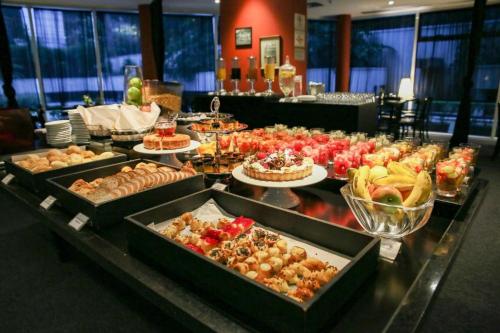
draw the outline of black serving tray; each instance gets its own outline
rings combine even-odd
[[[350,297],[354,292],[376,269],[380,243],[379,239],[363,233],[337,226],[287,210],[282,209],[229,193],[208,189],[126,217],[127,238],[130,252],[189,282],[196,288],[214,298],[218,299],[242,315],[258,323],[267,331],[296,332],[319,332],[335,313]],[[152,222],[160,222],[198,208],[212,197],[224,210],[236,216],[241,215],[252,218],[265,227],[329,250],[348,258],[352,261],[333,279],[319,290],[311,300],[301,303],[278,293],[202,255],[196,253],[154,231],[146,226]]]
[[[60,205],[66,210],[75,214],[81,213],[89,217],[90,225],[97,229],[117,223],[121,222],[125,216],[152,206],[178,198],[204,189],[205,187],[203,176],[200,174],[175,182],[155,187],[149,189],[112,200],[99,203],[93,202],[84,197],[73,192],[68,189],[76,179],[82,179],[86,181],[92,181],[97,178],[109,176],[118,173],[123,167],[128,166],[132,167],[141,162],[150,163],[154,163],[161,166],[169,166],[158,162],[144,159],[137,159],[89,170],[83,171],[49,179],[47,182],[47,190],[49,194],[56,198]]]
[[[26,169],[21,167],[14,163],[14,159],[18,158],[25,155],[34,154],[43,154],[49,151],[48,149],[29,151],[14,155],[9,159],[5,161],[5,166],[6,172],[14,175],[15,177],[14,181],[16,181],[23,186],[43,196],[47,194],[47,179],[63,175],[80,171],[112,164],[122,162],[127,160],[127,155],[121,153],[113,152],[114,156],[109,158],[70,166],[38,173],[34,173]]]

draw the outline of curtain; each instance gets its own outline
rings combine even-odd
[[[104,97],[107,103],[120,103],[123,99],[124,81],[124,67],[127,65],[135,65],[142,66],[142,61],[140,41],[139,19],[138,14],[97,12],[97,22],[102,69]]]
[[[39,55],[47,108],[73,107],[81,102],[84,94],[90,95],[95,101],[99,96],[98,87],[95,50],[91,13],[87,11],[59,10],[44,9],[34,9],[35,30],[37,38]]]
[[[28,33],[28,19],[26,10],[20,7],[2,6],[2,11],[6,26],[12,61],[13,69],[13,86],[16,91],[16,97],[20,107],[26,107],[35,110],[39,108],[39,102],[36,76],[32,59],[30,41]],[[6,105],[7,101],[0,88],[0,105]],[[3,85],[3,80],[0,80],[0,86]]]
[[[337,58],[336,49],[336,21],[328,20],[308,20],[308,49],[307,80],[310,81],[325,83],[325,87],[326,91],[335,91],[335,74]]]
[[[167,81],[178,81],[184,85],[184,91],[213,91],[215,88],[215,83],[214,74],[215,70],[214,47],[214,38],[212,20],[212,16],[178,15],[164,15],[163,23],[164,27],[165,49],[164,78]]]
[[[427,13],[420,15],[420,31],[418,39],[415,88],[416,96],[420,98],[431,96],[434,100],[430,113],[430,129],[436,131],[449,132],[453,131],[463,88],[463,79],[466,70],[469,39],[472,17],[472,9]],[[500,48],[500,6],[488,6],[486,12],[481,43],[481,48],[474,73],[471,112],[471,134],[490,136],[492,127],[495,104],[500,76],[500,56],[497,50]]]
[[[397,93],[401,79],[410,76],[414,33],[414,23],[415,19],[414,15],[364,20],[357,20],[352,22],[352,31],[350,92],[378,92],[383,86],[386,92],[392,92]]]
[[[486,11],[485,20],[483,27],[483,35],[481,41],[480,49],[473,78],[474,85],[472,96],[473,101],[471,113],[472,120],[471,133],[479,135],[490,135],[492,129],[498,91],[500,83],[500,6],[489,6]]]

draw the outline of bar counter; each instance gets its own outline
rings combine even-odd
[[[250,128],[257,128],[275,124],[284,124],[290,127],[297,126],[303,126],[309,128],[323,128],[327,130],[343,129],[347,132],[366,132],[370,135],[375,134],[377,126],[377,113],[375,103],[368,103],[360,105],[342,105],[319,102],[303,102],[299,103],[285,102],[279,102],[279,96],[266,97],[262,96],[229,96],[219,96],[221,103],[220,112],[233,114],[238,121],[248,124]],[[214,96],[204,95],[198,95],[194,98],[192,106],[194,112],[210,112],[210,103]]]
[[[444,277],[485,194],[488,182],[476,177],[466,194],[456,200],[437,200],[430,220],[421,230],[403,238],[400,252],[393,263],[379,258],[377,270],[338,312],[332,315],[331,321],[322,332],[394,332],[415,330],[424,316],[430,302]],[[164,311],[166,315],[192,331],[222,331],[226,332],[273,331],[268,327],[262,327],[239,314],[237,309],[229,308],[205,293],[194,289],[192,285],[148,264],[139,257],[129,252],[126,235],[127,231],[125,222],[99,231],[86,227],[77,232],[67,224],[74,217],[57,204],[48,210],[41,208],[40,203],[44,199],[19,186],[14,180],[10,185],[0,184],[1,189],[18,200],[39,217],[41,222],[62,239],[81,252],[143,297]],[[321,219],[348,228],[361,229],[339,191],[344,182],[328,178],[318,185],[293,190],[300,198],[300,204],[295,210],[303,214]],[[230,192],[250,198],[258,198],[264,189],[243,184],[232,180],[227,188]],[[211,186],[211,180],[206,178],[207,186]]]

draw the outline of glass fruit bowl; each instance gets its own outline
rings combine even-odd
[[[384,238],[397,239],[409,234],[423,227],[428,221],[431,215],[436,195],[432,192],[428,200],[420,206],[412,207],[407,207],[400,205],[394,205],[381,203],[360,198],[353,194],[351,184],[346,184],[340,190],[356,218],[365,231],[373,235],[379,236]]]

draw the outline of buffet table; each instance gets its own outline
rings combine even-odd
[[[377,112],[375,103],[368,103],[360,105],[342,105],[319,102],[283,103],[279,102],[280,96],[267,97],[261,96],[219,96],[221,104],[220,112],[233,114],[235,118],[244,123],[248,124],[251,129],[276,124],[284,124],[290,127],[297,126],[304,126],[308,128],[323,128],[327,130],[343,129],[347,132],[365,132],[372,136],[377,130]],[[204,95],[199,95],[194,98],[192,107],[194,112],[210,112],[210,103],[214,96]]]
[[[349,332],[412,331],[417,328],[453,259],[486,193],[487,181],[476,178],[465,195],[455,200],[437,200],[431,219],[426,226],[403,239],[400,252],[393,263],[379,258],[376,271],[335,315],[323,331],[334,332]],[[228,331],[233,332],[264,331],[270,328],[258,326],[236,310],[228,307],[183,280],[172,276],[160,269],[149,264],[135,253],[130,253],[127,238],[127,224],[123,223],[98,230],[85,227],[78,232],[67,224],[74,217],[57,204],[49,209],[42,209],[39,204],[45,199],[20,186],[14,180],[9,185],[1,184],[1,189],[25,204],[27,208],[40,217],[40,221],[67,243],[74,247],[143,297],[163,310],[169,316],[192,331]],[[361,229],[339,192],[343,182],[328,178],[320,184],[295,190],[301,201],[296,210],[301,213],[349,228]],[[228,191],[250,198],[258,198],[262,193],[262,189],[234,181],[229,182]],[[212,182],[206,178],[207,186]]]

